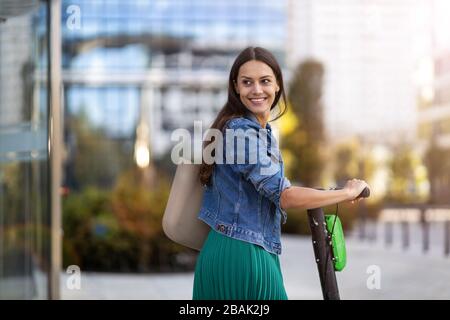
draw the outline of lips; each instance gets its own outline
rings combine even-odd
[[[266,102],[267,98],[268,97],[261,97],[257,98],[249,98],[250,101],[254,104],[258,105],[264,103],[265,100]]]

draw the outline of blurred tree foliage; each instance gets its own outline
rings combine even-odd
[[[90,121],[84,110],[86,108],[81,108],[83,111],[76,115],[71,115],[66,123],[66,144],[66,151],[67,155],[65,163],[65,185],[72,190],[81,190],[88,186],[96,186],[100,188],[109,188],[114,184],[118,173],[133,166],[132,147],[132,142],[121,139],[113,139],[107,136],[103,129],[95,127]]]
[[[365,148],[359,139],[353,139],[339,144],[334,148],[333,165],[334,179],[338,187],[343,187],[349,179],[357,178],[362,179],[370,183],[374,175],[376,167],[374,160],[370,152],[367,152],[368,146]]]
[[[343,143],[336,146],[334,154],[334,170],[333,170],[336,183],[339,186],[344,186],[347,180],[358,177],[360,167],[358,159],[359,145],[354,141]]]
[[[365,153],[358,139],[338,145],[333,151],[327,148],[324,129],[323,112],[321,101],[324,72],[324,67],[320,62],[313,60],[307,60],[300,64],[294,73],[289,89],[288,99],[290,104],[286,116],[281,119],[280,130],[283,137],[282,143],[283,155],[286,165],[286,174],[293,182],[308,187],[323,187],[325,169],[330,168],[337,186],[343,187],[348,179],[357,177],[368,180],[372,179],[375,169],[375,164],[369,153]],[[379,209],[378,203],[352,205],[348,203],[341,203],[338,212],[345,229],[351,228],[357,215],[363,210],[370,216],[375,216]],[[288,210],[288,221],[283,227],[283,232],[306,234],[310,233],[306,210]],[[330,206],[324,209],[325,213],[331,214],[336,212],[336,206]],[[328,165],[325,159],[330,159]]]
[[[19,161],[0,164],[0,243],[0,260],[2,277],[17,276],[23,277],[28,272],[33,273],[35,269],[48,270],[49,251],[51,235],[48,216],[49,212],[46,196],[48,184],[46,172],[47,168],[47,161],[33,160],[35,161]],[[27,271],[23,261],[29,261],[33,266]]]
[[[322,175],[325,165],[325,137],[323,119],[323,109],[321,104],[322,86],[324,71],[323,65],[319,62],[314,60],[307,60],[300,64],[294,72],[288,91],[288,112],[281,120],[281,126],[283,157],[286,163],[286,174],[292,182],[308,187],[320,187]],[[287,222],[283,227],[283,232],[304,234],[309,232],[309,227],[305,210],[290,209]]]
[[[429,204],[450,204],[450,150],[440,147],[437,143],[435,136],[433,136],[424,157],[425,159],[425,164],[427,169],[430,186]]]
[[[122,174],[113,190],[111,202],[114,214],[123,229],[130,233],[135,235],[139,240],[140,245],[139,264],[138,266],[141,271],[147,271],[151,261],[157,264],[167,264],[169,261],[160,261],[167,257],[167,251],[160,255],[161,249],[161,243],[167,241],[162,230],[162,219],[170,189],[168,182],[166,177],[160,176],[156,177],[153,166],[145,169],[134,168]]]
[[[63,249],[65,266],[73,264],[79,265],[82,270],[129,272],[168,271],[192,269],[195,262],[195,253],[174,243],[165,236],[162,230],[162,217],[168,197],[169,188],[167,179],[163,177],[158,177],[158,182],[153,189],[149,189],[142,181],[137,168],[123,173],[119,178],[117,184],[112,191],[104,190],[94,187],[88,187],[77,193],[73,193],[63,198],[63,216],[64,234]],[[186,262],[179,261],[184,254]]]
[[[112,211],[110,200],[110,192],[101,190],[95,187],[88,187],[77,193],[73,193],[63,198],[63,226],[64,230],[63,243],[63,261],[65,266],[76,264],[83,270],[127,271],[132,270],[137,263],[134,253],[138,250],[138,241],[133,235],[122,230]]]
[[[149,271],[165,271],[192,269],[195,263],[196,253],[174,243],[165,236],[162,229],[162,218],[170,190],[169,179],[165,173],[172,171],[168,166],[162,169],[152,166],[144,170],[137,168],[133,160],[133,148],[129,146],[129,141],[119,140],[108,137],[104,131],[93,126],[88,120],[86,114],[82,113],[70,119],[66,133],[67,159],[65,169],[66,182],[69,192],[63,199],[63,218],[64,234],[63,243],[64,265],[77,264],[82,270],[142,272]]]
[[[419,183],[416,172],[418,167],[422,164],[421,160],[412,147],[405,143],[401,143],[394,148],[393,156],[390,162],[390,178],[389,178],[387,194],[385,200],[389,202],[402,203],[404,204],[409,203],[419,203],[424,201],[420,194],[419,187]]]
[[[334,205],[328,206],[323,208],[325,214],[336,214],[337,212],[343,226],[344,231],[348,231],[355,227],[356,217],[361,216],[363,213],[365,218],[372,219],[376,219],[382,207],[381,202],[364,202],[352,204],[349,202],[342,202],[338,206]],[[306,210],[288,210],[288,220],[282,227],[283,233],[287,233],[309,235],[310,233],[310,229]]]
[[[288,176],[293,180],[310,187],[319,186],[321,181],[321,175],[323,171],[325,163],[323,153],[325,138],[323,119],[323,109],[320,101],[322,93],[322,85],[324,69],[321,63],[313,60],[309,60],[300,64],[295,71],[289,87],[289,95],[288,93],[289,106],[293,114],[296,118],[295,126],[287,136],[283,137],[283,147],[289,151],[290,164],[287,170]]]

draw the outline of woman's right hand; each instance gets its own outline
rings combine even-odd
[[[355,179],[351,179],[353,180],[348,180],[345,186],[344,185],[344,190],[346,190],[348,195],[348,200],[354,202],[356,199],[366,187],[370,189],[369,185],[363,180]],[[360,200],[363,198],[359,199]]]

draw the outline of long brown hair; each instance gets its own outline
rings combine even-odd
[[[211,127],[212,128],[217,129],[223,132],[224,127],[228,120],[238,117],[244,116],[248,109],[245,106],[241,101],[239,96],[235,90],[234,85],[237,80],[239,70],[242,65],[247,62],[253,60],[261,61],[270,66],[273,71],[280,89],[277,93],[271,107],[271,111],[278,103],[281,96],[283,99],[283,108],[274,119],[270,120],[273,121],[281,117],[286,111],[287,105],[281,69],[274,56],[268,50],[261,47],[248,47],[239,54],[232,65],[229,77],[228,88],[228,96],[227,101],[218,114]],[[199,174],[202,185],[209,185],[211,181],[211,176],[214,169],[214,164],[207,164],[203,161],[201,165]],[[205,141],[203,146],[204,148],[209,145],[213,141]]]

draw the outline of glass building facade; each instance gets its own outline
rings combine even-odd
[[[121,155],[132,160],[137,139],[149,146],[151,158],[156,159],[166,156],[171,146],[170,136],[174,129],[181,128],[192,130],[195,120],[201,121],[206,129],[226,100],[228,73],[232,62],[238,53],[247,46],[262,46],[272,50],[281,64],[285,66],[288,0],[277,1],[225,0],[214,1],[196,0],[184,1],[180,0],[130,1],[109,0],[75,1],[63,1],[62,9],[64,102],[65,102],[65,127],[70,128],[72,122],[83,114],[90,127],[102,132],[102,139],[110,141],[109,147],[120,151],[120,156],[113,157],[100,169],[108,171],[101,184],[107,187],[114,178],[115,168],[105,169],[105,165],[117,168],[130,163],[119,159]],[[67,128],[65,140],[68,154],[67,165],[73,169],[73,157],[77,154],[74,132]],[[66,182],[70,188],[75,188],[81,183],[66,169]],[[148,134],[138,136],[137,131],[138,126],[146,128]],[[100,161],[91,160],[93,166]]]
[[[9,1],[1,0],[0,5],[0,299],[47,299],[50,295],[51,239],[50,182],[49,139],[49,106],[50,92],[48,80],[49,60],[49,3],[45,1]]]
[[[138,171],[150,187],[152,180],[161,184],[174,173],[175,166],[169,154],[176,142],[170,140],[174,130],[181,128],[193,131],[195,121],[200,121],[205,130],[226,102],[230,67],[237,54],[247,46],[262,46],[272,51],[284,67],[286,53],[288,1],[221,0],[217,1],[191,0],[142,1],[98,0],[63,0],[62,5],[62,77],[64,93],[64,186],[67,196],[63,198],[65,226],[63,249],[65,266],[78,263],[82,270],[103,270],[112,266],[105,266],[104,261],[115,255],[124,261],[124,256],[117,246],[105,253],[108,257],[95,262],[85,253],[97,250],[106,236],[119,238],[119,232],[128,230],[131,239],[139,234],[126,228],[124,221],[131,221],[137,212],[163,216],[158,203],[145,210],[126,210],[113,206],[102,211],[84,209],[86,228],[74,231],[69,225],[79,210],[74,210],[68,205],[77,201],[88,206],[89,194],[94,190],[115,198],[132,171]],[[166,238],[153,237],[152,244],[153,252],[165,252],[160,256],[169,257],[167,249],[160,249]],[[148,258],[149,265],[164,264],[161,259],[154,255]],[[88,234],[82,243],[76,242],[80,232]],[[163,188],[152,190],[148,187],[148,199],[151,192],[162,192]],[[160,221],[155,218],[155,230],[161,226]],[[132,193],[137,182],[127,186]],[[119,262],[114,270],[123,270]],[[121,242],[117,239],[112,246]]]
[[[263,46],[272,51],[284,67],[286,55],[288,1],[220,0],[216,1],[196,0],[135,0],[131,1],[109,0],[0,0],[0,299],[37,299],[58,297],[55,281],[60,271],[54,257],[62,255],[55,243],[61,240],[55,230],[58,226],[56,200],[60,198],[60,186],[53,174],[52,151],[62,148],[64,171],[62,179],[63,191],[80,190],[89,185],[110,188],[120,172],[134,164],[137,144],[147,145],[151,159],[162,159],[170,152],[172,131],[178,128],[193,130],[194,121],[201,121],[206,129],[226,100],[228,72],[236,55],[246,46]],[[55,115],[52,106],[56,101],[52,87],[52,64],[59,64],[52,55],[51,41],[54,30],[61,30],[61,50],[63,121],[63,143],[52,145],[52,131]],[[51,25],[55,15],[53,3],[58,3],[58,25]]]

